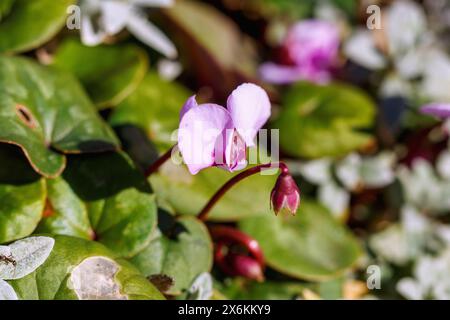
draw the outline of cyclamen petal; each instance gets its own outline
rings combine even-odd
[[[231,117],[226,109],[216,104],[204,104],[199,106],[193,107],[185,113],[181,120],[178,135],[178,145],[184,161],[188,167],[191,174],[197,174],[200,170],[214,165],[217,140],[221,139],[223,131],[231,126]]]
[[[260,67],[259,71],[261,78],[263,81],[275,84],[286,84],[294,82],[301,80],[302,76],[301,71],[297,67],[293,66],[281,65],[273,63],[265,63]]]
[[[100,6],[102,14],[101,17],[101,24],[103,28],[107,34],[113,35],[119,32],[126,26],[127,22],[130,17],[131,9],[131,5],[127,3],[114,1],[115,0],[105,0],[100,2]]]
[[[450,103],[430,103],[420,108],[420,112],[426,114],[442,118],[446,118],[450,117]]]
[[[282,84],[291,83],[303,79],[322,84],[328,82],[331,77],[331,71],[337,59],[340,42],[338,30],[334,25],[326,21],[316,20],[304,20],[293,25],[290,29],[282,45],[283,52],[287,53],[287,60],[290,64],[289,65],[263,64],[260,70],[263,79],[268,82],[278,84]]]
[[[237,87],[228,98],[227,104],[227,108],[230,113],[234,126],[239,134],[248,146],[255,146],[254,140],[258,131],[268,120],[271,114],[271,107],[269,98],[266,92],[260,87],[254,84],[246,83]]]
[[[222,145],[216,145],[217,149],[215,150],[225,150],[220,155],[216,154],[215,165],[230,172],[237,171],[241,170],[247,166],[247,147],[241,136],[237,132],[233,127],[232,129],[228,129],[223,132],[221,142],[225,143],[224,144],[224,148]]]
[[[191,108],[199,106],[196,100],[196,96],[194,95],[193,95],[186,101],[182,108],[180,112],[180,122],[186,112],[188,112]]]

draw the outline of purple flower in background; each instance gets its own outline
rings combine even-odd
[[[254,146],[254,140],[258,131],[270,117],[271,109],[270,101],[266,92],[259,86],[249,83],[245,83],[236,88],[227,99],[227,109],[217,104],[204,104],[198,105],[194,96],[187,100],[180,113],[180,122],[178,136],[178,146],[183,158],[190,172],[194,174],[207,167],[216,166],[231,171],[241,170],[247,166],[246,156],[247,146]]]
[[[264,81],[276,84],[284,84],[302,80],[307,80],[319,83],[323,83],[330,80],[330,71],[337,59],[340,41],[337,27],[330,23],[325,21],[315,20],[306,20],[297,23],[291,27],[282,45],[282,49],[286,53],[289,64],[284,64],[266,63],[261,66],[260,73]]]
[[[435,116],[441,118],[446,118],[450,117],[450,103],[432,103],[425,105],[420,108],[420,112],[424,114]]]

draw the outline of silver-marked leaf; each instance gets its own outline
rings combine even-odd
[[[0,279],[0,301],[3,300],[18,300],[17,294],[16,293],[12,286],[10,285],[5,281]]]
[[[16,241],[9,246],[9,251],[6,256],[1,253],[3,258],[0,262],[0,279],[8,280],[21,278],[36,270],[40,265],[44,263],[53,248],[54,242],[53,238],[39,236],[37,237],[31,237]]]
[[[208,272],[204,272],[199,275],[194,281],[190,288],[188,289],[188,293],[187,300],[209,300],[213,294],[213,280],[211,276]]]

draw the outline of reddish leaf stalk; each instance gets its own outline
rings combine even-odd
[[[209,201],[198,214],[197,218],[202,221],[206,221],[209,213],[214,206],[225,194],[231,188],[240,181],[250,176],[260,172],[264,169],[269,168],[273,168],[272,162],[267,164],[263,164],[252,167],[238,174],[232,178],[221,187],[213,196]],[[284,175],[289,173],[288,167],[283,163],[281,162],[278,165]]]
[[[145,172],[145,176],[147,177],[149,176],[158,170],[165,162],[171,158],[172,152],[177,145],[174,145],[165,153],[159,158],[151,165],[149,166]]]

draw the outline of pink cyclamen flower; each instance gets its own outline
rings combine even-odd
[[[435,116],[441,118],[449,118],[450,116],[450,103],[432,103],[425,105],[420,108],[420,112],[429,115]]]
[[[273,189],[271,193],[271,204],[274,211],[277,216],[281,212],[287,212],[295,215],[300,204],[300,191],[297,185],[291,175],[283,172],[279,176]]]
[[[180,112],[180,122],[178,136],[178,146],[183,158],[190,172],[194,174],[207,167],[216,166],[231,171],[241,170],[246,167],[247,146],[254,146],[254,140],[258,131],[267,121],[271,113],[270,101],[266,92],[259,86],[247,82],[237,87],[227,99],[227,108],[211,103],[198,105],[194,96],[189,98]]]
[[[330,71],[337,59],[340,42],[339,35],[337,27],[328,22],[319,20],[306,20],[297,23],[291,27],[282,45],[283,52],[285,52],[290,63],[286,65],[271,63],[266,63],[261,66],[260,73],[264,81],[276,84],[283,84],[290,83],[301,80],[307,80],[318,83],[324,83],[330,80]]]

